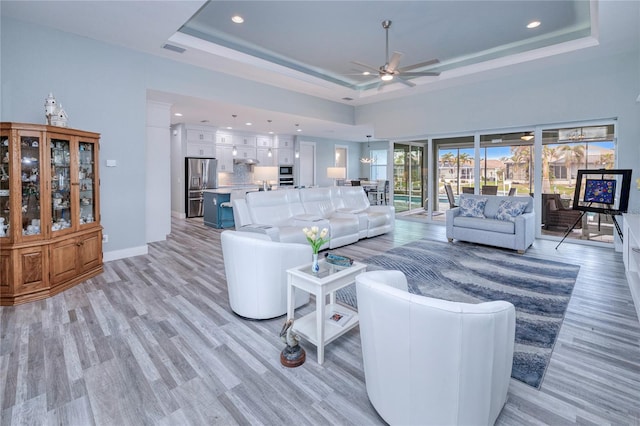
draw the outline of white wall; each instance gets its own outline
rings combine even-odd
[[[101,195],[102,223],[110,237],[104,252],[129,253],[146,250],[146,192],[150,190],[147,184],[146,161],[146,94],[148,89],[164,91],[301,115],[348,124],[375,123],[375,138],[395,140],[469,131],[609,118],[618,118],[619,168],[634,168],[634,180],[640,176],[640,106],[636,101],[640,88],[640,54],[637,37],[633,48],[607,46],[608,60],[589,61],[581,51],[533,63],[526,63],[504,69],[500,72],[479,75],[466,85],[454,85],[398,100],[391,100],[358,108],[309,96],[121,48],[89,39],[12,20],[2,16],[0,25],[1,120],[44,123],[43,106],[46,95],[52,91],[70,115],[70,126],[101,133]],[[308,138],[318,142],[318,184],[329,185],[325,169],[333,163],[333,146],[344,142]],[[605,2],[607,7],[619,3],[630,10],[630,21],[637,26],[639,21],[639,2]],[[633,187],[630,206],[640,212],[640,192]],[[357,170],[358,156],[350,154],[350,171]],[[118,168],[103,167],[105,159],[117,159]],[[602,39],[605,43],[611,36],[603,31]],[[363,144],[354,144],[354,150],[361,150]]]
[[[526,65],[514,67],[512,74],[496,79],[485,79],[468,84],[358,108],[357,121],[375,123],[375,134],[377,138],[404,139],[413,137],[417,139],[453,133],[480,131],[487,129],[503,129],[579,121],[618,118],[618,168],[633,169],[633,179],[640,177],[640,104],[635,100],[640,87],[640,68],[638,59],[640,52],[627,52],[612,55],[605,61],[590,62],[577,60],[581,57],[575,53],[576,61],[567,65],[557,61],[554,67],[528,70]],[[630,208],[640,213],[640,193],[634,186],[630,195]]]
[[[167,235],[171,232],[171,178],[170,171],[171,167],[170,160],[170,104],[155,102],[148,102],[147,107],[146,172],[145,211],[146,239],[146,243],[165,240]]]
[[[246,105],[348,124],[354,124],[354,107],[313,97],[164,59],[70,34],[17,21],[0,16],[0,54],[1,98],[0,121],[44,123],[44,98],[52,91],[68,112],[70,127],[101,133],[101,222],[109,236],[109,243],[104,245],[105,259],[146,253],[146,192],[151,189],[146,187],[146,124],[147,90],[158,90]],[[118,166],[113,168],[103,167],[106,159],[116,159]]]

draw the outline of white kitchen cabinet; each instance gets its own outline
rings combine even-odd
[[[277,151],[278,164],[281,165],[293,165],[294,163],[294,151],[291,147],[291,149],[285,148],[278,148]]]
[[[258,147],[256,151],[257,151],[257,157],[260,166],[275,166],[276,164],[275,154],[274,150],[270,148],[266,148]],[[273,155],[269,156],[270,149],[272,154]]]
[[[215,133],[214,129],[205,127],[194,127],[190,126],[186,128],[186,156],[191,157],[215,157]]]
[[[257,140],[255,136],[239,135],[233,135],[233,145],[237,147],[237,148],[244,147],[256,147],[256,140]]]
[[[294,149],[294,137],[290,135],[278,135],[275,140],[274,147],[276,147],[279,149]]]
[[[207,144],[203,143],[199,143],[187,142],[186,147],[186,153],[187,157],[215,157],[215,145],[212,143]]]
[[[229,133],[220,132],[216,132],[216,145],[227,145],[232,146],[233,144],[233,135]]]
[[[273,148],[273,139],[271,136],[259,135],[258,135],[256,139],[258,149],[259,148]]]
[[[233,164],[232,145],[216,145],[216,157],[218,161],[217,172],[233,173]]]
[[[201,128],[197,128],[187,127],[186,131],[187,137],[187,142],[204,143],[208,143],[213,144],[215,140],[215,132],[212,130],[208,130]]]
[[[256,148],[255,146],[233,145],[235,146],[237,151],[236,158],[253,159],[255,159],[257,154],[256,153]]]

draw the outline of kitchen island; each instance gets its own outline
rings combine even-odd
[[[204,224],[219,229],[230,228],[235,227],[233,215],[233,210],[230,204],[231,192],[236,191],[252,192],[260,190],[258,185],[240,185],[238,186],[220,187],[220,188],[203,191],[203,214]]]

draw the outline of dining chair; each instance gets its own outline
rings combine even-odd
[[[483,185],[481,189],[483,195],[497,195],[498,186]]]
[[[466,194],[474,194],[474,188],[472,187],[463,187],[462,190],[463,193]]]
[[[351,180],[351,186],[361,186],[361,181],[359,180]]]
[[[513,196],[517,195],[517,189],[516,187],[512,187],[512,189],[511,187],[508,193],[508,196]]]
[[[445,184],[444,186],[447,197],[450,207],[450,208],[454,208],[456,207],[454,194],[452,188],[450,184]]]
[[[377,185],[368,191],[368,195],[371,199],[372,196],[374,201],[376,205],[382,205],[386,200],[385,192],[388,188],[388,180],[384,180],[380,179],[381,180],[377,180]]]

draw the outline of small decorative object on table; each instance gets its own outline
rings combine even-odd
[[[311,246],[313,251],[313,255],[312,272],[319,272],[318,256],[318,252],[321,246],[328,242],[331,239],[327,238],[328,232],[328,228],[323,228],[320,232],[318,226],[314,226],[310,228],[304,228],[302,230]]]
[[[354,260],[348,257],[334,254],[330,253],[325,253],[325,256],[326,262],[336,265],[341,266],[348,267],[352,265]]]
[[[306,354],[303,348],[299,344],[299,338],[293,331],[293,320],[289,319],[285,323],[280,333],[280,337],[287,346],[281,351],[280,359],[283,366],[293,368],[302,365],[306,359]]]

